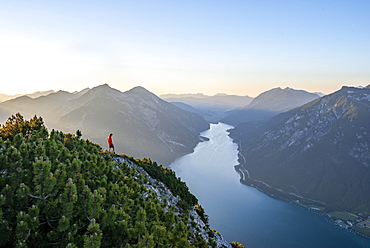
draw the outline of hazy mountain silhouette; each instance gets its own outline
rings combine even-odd
[[[207,110],[205,109],[195,108],[190,105],[186,104],[182,102],[172,102],[170,103],[186,111],[197,114],[203,117],[208,121],[217,123],[220,118],[221,113],[217,111]]]
[[[241,142],[241,153],[246,160],[240,169],[247,170],[253,181],[245,180],[249,183],[268,191],[272,191],[263,183],[266,183],[277,190],[271,192],[279,196],[284,192],[300,196],[322,202],[334,207],[352,212],[370,214],[370,87],[364,88],[343,87],[341,90],[313,101],[301,107],[278,115],[262,125],[257,127],[250,123],[239,124],[230,135]]]
[[[1,93],[0,94],[0,102],[6,101],[17,97],[20,96],[22,96],[18,94],[16,95],[9,95]]]
[[[233,109],[240,109],[246,106],[251,102],[253,98],[246,96],[227,95],[227,94],[220,93],[213,96],[208,96],[198,93],[200,94],[171,94],[161,95],[160,97],[165,100],[169,102],[173,103],[183,109],[189,111],[196,113],[202,116],[207,120],[211,122],[217,122],[225,116],[225,112],[229,111]],[[184,105],[178,103],[183,103],[187,105]],[[190,105],[193,108],[189,108]]]
[[[264,92],[259,95],[249,104],[245,108],[233,110],[228,112],[226,117],[221,120],[222,122],[233,125],[236,125],[243,122],[256,121],[265,121],[278,114],[292,109],[298,107],[320,97],[317,94],[311,93],[301,90],[296,90],[289,88],[282,89],[280,88],[275,88],[268,91]]]
[[[240,108],[244,107],[250,103],[253,98],[246,96],[229,95],[221,93],[212,96],[208,96],[201,94],[171,94],[161,95],[160,97],[165,100],[169,102],[182,102],[191,106],[195,108],[213,110],[228,110],[236,108]]]
[[[72,99],[76,98],[78,96],[71,93],[64,91],[57,91],[59,92],[52,93],[45,96],[41,96],[34,99],[28,96],[24,95],[8,101],[6,101],[0,104],[0,108],[7,113],[13,114],[16,112],[20,112],[26,119],[30,118],[36,114],[45,118],[46,124],[51,125],[55,124],[58,119],[57,113],[55,113],[55,109],[65,104]],[[1,116],[0,121],[2,122],[6,121],[6,116]]]
[[[48,90],[50,91],[38,91],[30,94],[26,94],[22,95],[23,94],[9,95],[0,93],[0,102],[3,102],[9,100],[14,99],[21,96],[27,96],[31,98],[36,98],[41,96],[45,96],[49,94],[55,92],[52,90]]]
[[[90,88],[86,88],[80,91],[75,91],[72,93],[80,96],[84,94],[85,93],[90,90]]]
[[[51,128],[74,133],[78,130],[82,131],[83,137],[89,139],[106,147],[108,133],[114,133],[113,139],[117,152],[131,155],[135,157],[149,157],[157,162],[167,164],[179,156],[191,152],[199,140],[199,133],[209,128],[209,124],[200,116],[183,110],[159,98],[142,87],[137,87],[125,92],[114,89],[105,84],[94,88],[72,93],[61,91],[33,99],[26,96],[22,96],[15,99],[0,103],[0,120],[3,124],[10,115],[20,111],[27,119],[35,115],[42,116],[49,129]]]

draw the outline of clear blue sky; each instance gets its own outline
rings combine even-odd
[[[140,85],[157,94],[170,93],[203,93],[211,95],[221,92],[232,94],[255,96],[263,91],[276,87],[288,87],[330,93],[345,85],[366,85],[370,83],[370,1],[328,1],[298,1],[250,1],[246,0],[214,1],[191,0],[183,1],[140,1],[77,1],[21,1],[0,1],[0,93],[27,93],[39,90],[58,89],[72,91],[107,83],[113,87],[124,91]]]

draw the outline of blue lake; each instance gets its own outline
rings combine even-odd
[[[238,147],[228,135],[226,130],[233,127],[220,123],[212,124],[210,130],[205,131],[202,136],[209,137],[209,141],[199,143],[192,154],[185,155],[173,162],[170,166],[182,180],[186,182],[191,192],[196,196],[208,215],[211,228],[218,230],[228,242],[238,241],[248,248],[280,247],[309,248],[331,247],[342,248],[349,247],[353,248],[360,247],[370,247],[370,240],[354,233],[338,227],[333,221],[320,212],[285,201],[271,197],[251,187],[241,184],[239,175],[233,167],[238,164]]]

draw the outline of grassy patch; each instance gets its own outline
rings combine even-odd
[[[357,226],[356,225],[353,230],[365,236],[370,237],[370,228],[361,228]]]
[[[358,217],[357,216],[342,212],[336,211],[334,212],[330,212],[329,215],[336,219],[339,219],[351,221],[357,220]]]

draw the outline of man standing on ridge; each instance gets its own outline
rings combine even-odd
[[[108,137],[108,143],[109,149],[108,147],[108,152],[113,151],[111,152],[115,153],[114,144],[113,146],[112,135],[114,134],[110,133]]]

